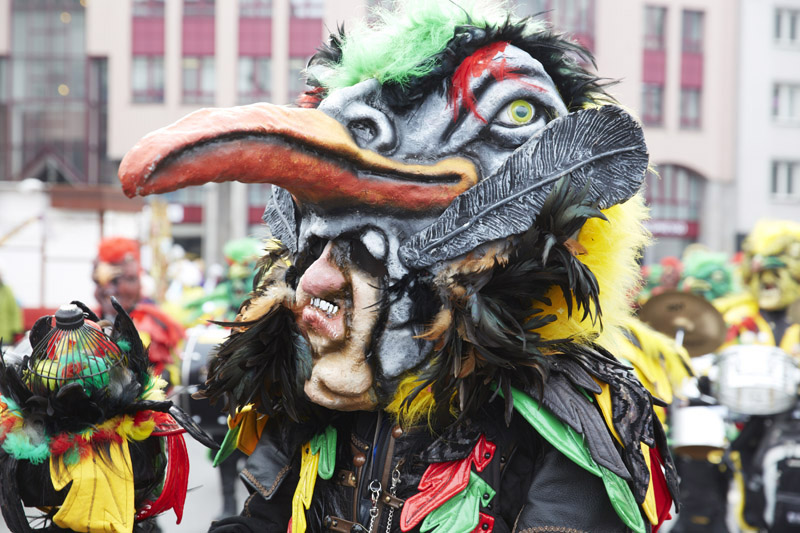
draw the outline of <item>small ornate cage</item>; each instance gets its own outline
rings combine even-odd
[[[45,396],[57,393],[62,388],[73,383],[79,383],[88,396],[108,385],[110,369],[121,365],[127,367],[127,359],[118,345],[107,336],[96,323],[86,319],[80,308],[73,304],[68,304],[60,307],[55,314],[55,325],[34,348],[24,370],[24,380],[32,392]]]

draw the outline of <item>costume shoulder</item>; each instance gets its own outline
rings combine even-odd
[[[649,531],[648,524],[657,525],[668,516],[673,495],[677,495],[677,478],[668,451],[665,437],[658,418],[654,415],[652,397],[630,373],[600,348],[586,347],[560,359],[554,366],[539,397],[536,392],[511,388],[515,410],[553,447],[575,464],[598,478],[620,520],[633,531]]]

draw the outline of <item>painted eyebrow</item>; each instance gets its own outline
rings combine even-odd
[[[522,64],[517,68],[510,68],[506,71],[515,77],[507,77],[501,80],[497,80],[489,70],[484,71],[479,77],[473,79],[472,95],[478,102],[488,88],[497,83],[504,81],[514,81],[523,84],[536,90],[537,92],[551,96],[557,96],[558,94],[555,88],[549,90],[547,87],[518,79],[519,77],[542,78],[547,75],[543,69],[535,66],[527,65]],[[440,142],[447,142],[450,138],[455,130],[464,122],[469,115],[469,112],[460,112],[457,119],[450,122],[440,137]],[[549,109],[553,107],[550,102],[540,102]]]

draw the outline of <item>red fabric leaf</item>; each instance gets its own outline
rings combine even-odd
[[[671,517],[670,511],[672,503],[672,497],[669,491],[662,467],[663,460],[659,452],[656,448],[650,448],[651,466],[651,475],[653,483],[654,495],[656,506],[656,512],[658,519],[658,524],[654,525],[652,529],[652,533],[657,533],[662,524]]]
[[[466,489],[469,481],[471,467],[473,463],[477,471],[482,471],[489,463],[493,457],[496,445],[486,440],[484,435],[481,435],[471,454],[462,460],[431,464],[426,470],[418,486],[420,492],[406,500],[401,513],[400,524],[401,530],[405,532],[409,531],[418,525],[430,512],[439,507],[454,496]]]

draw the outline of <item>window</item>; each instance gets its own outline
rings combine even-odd
[[[290,101],[294,101],[297,97],[307,90],[308,86],[305,84],[305,80],[302,73],[308,62],[308,58],[300,58],[294,57],[289,59],[289,95]]]
[[[135,103],[161,103],[164,99],[164,69],[163,56],[134,56],[132,59],[132,74],[131,78],[132,94],[132,101]]]
[[[322,19],[324,15],[324,0],[290,0],[291,12],[291,17],[298,18],[315,18]]]
[[[133,17],[164,17],[164,0],[134,0],[133,5]]]
[[[8,99],[8,92],[7,88],[8,82],[8,71],[7,67],[8,61],[6,57],[0,56],[0,105]],[[2,127],[1,123],[0,127]]]
[[[214,57],[210,56],[206,56],[192,57],[183,57],[182,65],[183,69],[183,103],[188,104],[214,104],[215,80],[215,74]]]
[[[645,6],[644,41],[644,48],[647,50],[665,50],[665,44],[666,7]]]
[[[687,129],[698,129],[701,124],[701,90],[697,88],[690,88],[685,87],[681,89],[680,127]]]
[[[643,124],[649,126],[659,126],[663,125],[663,107],[664,89],[663,85],[643,84],[642,105],[642,109],[641,116]]]
[[[701,11],[684,10],[682,20],[682,52],[701,53],[703,50],[703,25],[704,13]]]
[[[215,9],[215,0],[183,0],[183,16],[213,16]]]
[[[253,17],[260,18],[272,18],[272,0],[240,0],[239,3],[240,17],[245,18],[249,18]]]
[[[778,199],[800,199],[800,161],[774,161],[772,164],[771,187],[770,191],[773,198]]]
[[[775,11],[775,19],[774,38],[777,43],[782,44],[796,46],[800,45],[800,9],[777,8]]]
[[[238,104],[246,104],[264,101],[268,101],[270,96],[271,76],[271,62],[269,57],[239,57],[238,64]]]
[[[648,172],[645,183],[645,197],[651,208],[652,219],[671,220],[698,221],[700,216],[705,181],[703,177],[686,168],[674,165],[663,165],[658,168],[658,175]]]
[[[779,83],[774,85],[772,111],[773,117],[776,121],[787,122],[796,122],[800,123],[800,84],[789,84]]]

